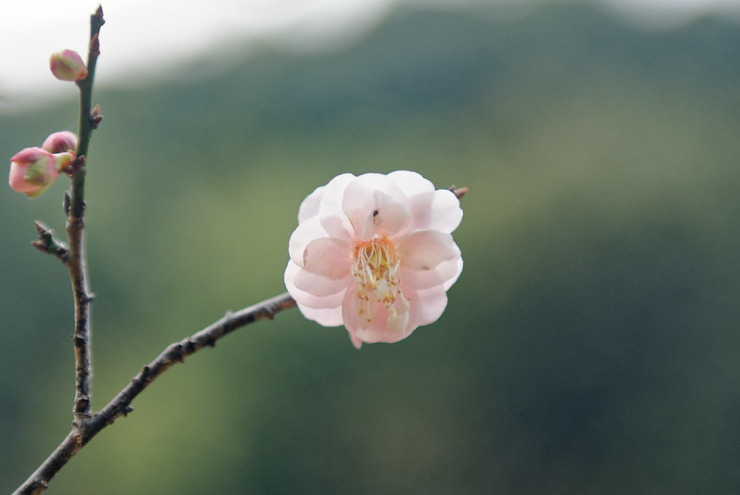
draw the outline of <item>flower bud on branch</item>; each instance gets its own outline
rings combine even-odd
[[[35,198],[44,192],[56,179],[58,175],[58,167],[57,158],[50,152],[38,147],[33,147],[24,149],[12,157],[9,178],[9,184],[12,189],[25,194],[30,198]]]
[[[72,50],[66,50],[52,54],[50,58],[50,68],[53,75],[58,79],[64,81],[80,81],[86,78],[88,73],[87,67],[79,54]]]
[[[54,132],[46,138],[41,147],[43,149],[53,154],[71,151],[75,152],[77,147],[77,137],[73,132],[67,131]]]

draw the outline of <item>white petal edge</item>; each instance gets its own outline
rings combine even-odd
[[[303,223],[310,218],[318,215],[320,202],[323,197],[326,186],[322,186],[317,188],[308,196],[304,199],[299,208],[298,219],[299,223]]]
[[[302,269],[297,265],[291,261],[289,261],[284,274],[284,280],[287,290],[299,305],[314,309],[332,309],[341,308],[342,302],[344,298],[344,290],[325,296],[321,296],[306,292],[296,287],[294,282],[297,275]]]
[[[319,297],[326,297],[337,293],[349,287],[353,282],[352,277],[348,275],[344,278],[340,279],[332,279],[312,273],[304,269],[300,269],[295,275],[292,282],[297,289],[309,294]]]
[[[456,275],[446,281],[443,285],[444,290],[446,291],[457,281],[459,277],[462,272],[464,264],[462,258],[457,258],[455,261],[457,265],[457,270]]]
[[[409,289],[411,288],[405,288],[406,296],[410,301],[410,305],[409,326],[413,328],[424,325],[430,324],[438,320],[445,310],[447,303],[447,296],[444,287],[434,287],[430,289],[422,290]]]
[[[446,190],[439,190],[435,191],[422,193],[415,196],[410,199],[411,220],[410,225],[410,229],[429,229],[438,230],[447,233],[453,232],[459,225],[463,216],[463,211],[460,207],[459,199],[450,191]]]
[[[435,191],[433,183],[416,172],[405,170],[399,170],[389,173],[388,177],[396,183],[409,199],[418,194]]]
[[[344,217],[342,206],[342,202],[345,190],[349,184],[353,182],[356,178],[353,174],[346,173],[338,176],[331,180],[324,188],[318,210],[318,214],[321,218],[334,217]]]
[[[289,253],[291,260],[299,266],[303,268],[304,258],[304,252],[307,245],[315,239],[328,237],[328,234],[322,225],[319,217],[312,217],[297,226],[289,241]]]
[[[302,313],[306,318],[316,322],[323,326],[330,327],[339,326],[343,325],[342,308],[338,306],[334,308],[322,309],[311,308],[298,303],[298,306]]]
[[[434,269],[421,271],[402,268],[401,277],[402,283],[407,285],[412,288],[418,290],[428,289],[437,286],[443,286],[446,290],[453,285],[461,273],[463,265],[462,258],[457,258],[440,262]]]

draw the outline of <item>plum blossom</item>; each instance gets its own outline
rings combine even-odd
[[[407,337],[419,326],[432,323],[440,317],[447,304],[446,292],[458,278],[463,268],[461,253],[451,234],[463,219],[458,197],[448,190],[435,190],[431,182],[414,171],[396,171],[387,175],[372,173],[357,176],[347,173],[338,176],[309,195],[300,206],[298,217],[299,224],[289,240],[290,259],[285,271],[285,284],[304,316],[325,326],[345,326],[355,347],[360,348],[362,343],[397,342]]]
[[[30,198],[35,198],[45,191],[58,177],[58,165],[57,158],[51,153],[41,148],[34,147],[24,149],[12,157],[9,178],[9,184],[12,189],[25,194]]]

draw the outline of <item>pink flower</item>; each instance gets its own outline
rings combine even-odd
[[[71,151],[76,151],[77,145],[77,136],[73,133],[69,131],[59,131],[48,136],[41,147],[45,150],[51,153],[61,153]]]
[[[431,182],[414,172],[397,171],[386,175],[372,173],[359,176],[344,173],[313,192],[301,204],[298,217],[299,223],[289,242],[290,259],[284,277],[287,288],[304,316],[326,326],[345,325],[356,348],[364,343],[397,342],[409,336],[418,326],[432,323],[440,317],[447,304],[446,292],[460,275],[463,265],[461,254],[451,235],[463,217],[458,198],[449,190],[435,190]]]
[[[19,192],[25,193],[30,198],[35,198],[50,186],[56,179],[58,175],[57,158],[47,151],[41,148],[34,147],[24,149],[11,158],[11,163],[9,179],[9,184],[11,188]]]
[[[50,58],[50,68],[53,75],[58,79],[64,81],[79,81],[86,78],[88,71],[86,66],[80,55],[76,52],[72,50],[64,50],[64,51],[52,54]]]

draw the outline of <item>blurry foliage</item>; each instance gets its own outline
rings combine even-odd
[[[301,199],[337,173],[415,169],[441,186],[469,185],[463,222],[456,236],[467,264],[441,320],[399,344],[353,349],[343,329],[322,329],[292,311],[236,333],[170,371],[134,403],[135,412],[101,434],[54,480],[50,493],[365,493],[406,494],[737,493],[740,489],[739,271],[740,157],[740,27],[710,17],[667,31],[636,30],[585,6],[557,6],[505,21],[488,10],[453,12],[398,11],[369,37],[347,50],[303,57],[267,53],[215,79],[136,91],[98,91],[106,120],[94,136],[90,157],[88,242],[94,303],[95,406],[100,407],[167,344],[197,330],[224,314],[281,292],[287,245]],[[65,269],[28,247],[36,217],[62,231],[61,186],[32,202],[8,189],[0,195],[4,215],[0,263],[3,341],[0,351],[0,493],[15,488],[68,432],[72,400],[71,301]],[[26,115],[1,118],[0,148],[4,157],[74,123],[74,102]]]

